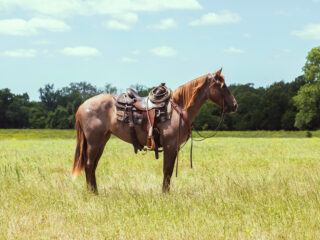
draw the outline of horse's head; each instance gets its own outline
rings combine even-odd
[[[207,80],[210,84],[209,85],[208,98],[214,103],[221,107],[225,113],[232,113],[236,112],[237,108],[237,103],[235,99],[231,93],[230,92],[226,85],[224,76],[221,74],[222,70],[222,67],[220,70],[213,74],[208,74],[207,76]]]

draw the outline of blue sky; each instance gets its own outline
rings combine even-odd
[[[245,1],[165,0],[43,0],[0,0],[0,88],[9,88],[15,93],[27,92],[32,100],[38,100],[38,89],[48,83],[53,83],[58,88],[66,86],[71,82],[87,81],[101,88],[109,82],[120,90],[137,83],[151,87],[163,82],[173,89],[190,80],[207,73],[215,71],[222,67],[227,83],[253,83],[257,86],[267,86],[276,81],[292,81],[297,76],[301,74],[307,53],[313,48],[320,45],[320,0],[266,1]]]

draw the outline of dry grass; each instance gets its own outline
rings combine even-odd
[[[132,147],[114,138],[109,141],[97,170],[98,186],[100,193],[97,197],[86,191],[84,174],[72,182],[70,173],[75,144],[73,139],[7,140],[0,140],[0,238],[5,239],[320,239],[320,161],[320,142],[318,138],[299,139],[295,138],[218,138],[200,143],[196,143],[194,151],[194,170],[190,169],[188,159],[189,150],[187,145],[180,154],[179,174],[178,178],[173,177],[171,193],[166,195],[161,194],[162,170],[162,160],[154,160],[153,153],[134,155]]]

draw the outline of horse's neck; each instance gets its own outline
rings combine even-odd
[[[188,117],[189,121],[192,123],[195,119],[195,118],[199,112],[201,107],[206,101],[208,98],[207,99],[207,94],[203,93],[204,94],[198,94],[196,97],[194,104],[186,109],[186,110]],[[205,89],[200,90],[203,91],[205,91]]]
[[[208,98],[207,97],[207,80],[206,82],[207,76],[205,75],[197,79],[191,81],[177,89],[174,93],[174,97],[173,98],[176,102],[178,104],[187,112],[188,119],[191,123],[193,122],[201,107],[205,102]],[[194,97],[193,99],[193,97],[194,91],[198,91]],[[191,105],[188,103],[188,101],[192,101]]]

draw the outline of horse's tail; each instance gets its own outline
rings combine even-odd
[[[76,116],[75,128],[77,136],[76,139],[76,148],[75,153],[73,166],[72,171],[72,175],[74,178],[78,176],[81,172],[85,166],[85,162],[87,158],[87,141],[82,128],[80,122],[78,114]]]

